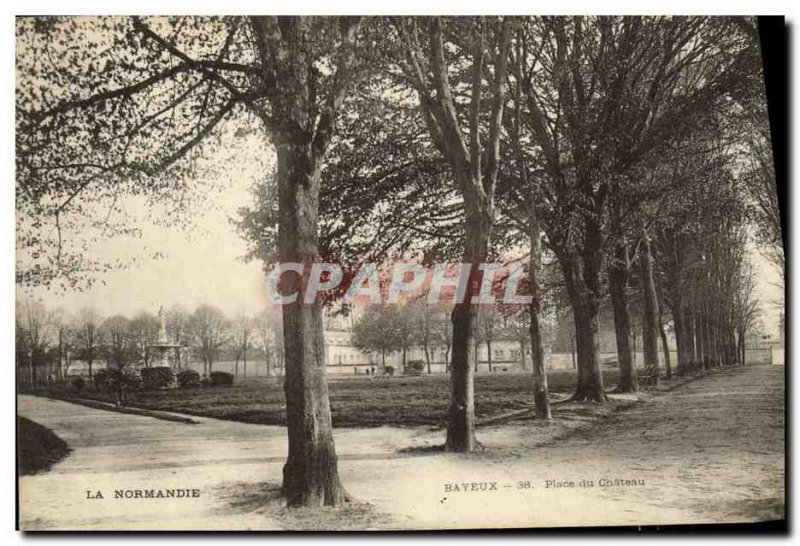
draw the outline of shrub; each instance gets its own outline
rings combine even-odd
[[[194,388],[200,386],[201,382],[200,374],[196,371],[192,369],[185,369],[178,372],[177,377],[177,383],[180,388]]]
[[[76,392],[80,393],[84,388],[86,384],[86,382],[83,377],[77,376],[71,380],[71,382],[72,386]]]
[[[107,369],[101,369],[94,372],[93,377],[95,389],[100,390],[106,390],[108,387],[109,378],[109,374]]]
[[[128,393],[143,389],[143,383],[141,373],[137,369],[126,367],[122,368],[111,368],[107,370],[107,389],[114,397],[115,404],[119,406],[125,405]]]
[[[125,367],[121,368],[111,368],[107,369],[107,380],[106,387],[109,392],[116,393],[135,391],[143,389],[143,382],[140,371],[134,368]]]
[[[234,376],[229,373],[216,371],[218,372],[211,372],[209,375],[209,386],[214,387],[229,387],[233,385]]]
[[[143,368],[141,370],[141,377],[144,389],[147,390],[152,390],[175,387],[175,375],[173,371],[170,367],[160,366],[161,367]]]
[[[64,441],[48,429],[36,423],[21,417],[17,417],[18,445],[19,452],[18,461],[21,475],[33,474],[42,470],[47,470],[56,462],[66,456],[70,449]]]
[[[384,374],[386,375],[393,376],[395,371],[393,366],[389,365],[386,365],[384,370]]]
[[[424,370],[425,364],[422,360],[412,360],[407,362],[405,372],[403,372],[407,375],[414,376],[420,376]]]

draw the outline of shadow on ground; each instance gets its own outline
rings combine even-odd
[[[260,517],[270,521],[274,521],[277,526],[285,529],[314,531],[327,530],[362,530],[375,527],[390,520],[389,516],[377,512],[372,504],[353,499],[340,506],[335,507],[288,509],[285,505],[285,499],[281,494],[280,484],[267,482],[259,483],[239,482],[221,487],[214,492],[231,512],[251,516]]]

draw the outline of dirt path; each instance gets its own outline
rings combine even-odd
[[[103,411],[52,400],[19,396],[19,413],[55,431],[74,451],[48,473],[20,479],[22,528],[59,529],[114,528],[133,529],[412,528],[649,524],[754,521],[781,518],[784,504],[784,400],[783,367],[758,366],[715,373],[610,418],[591,431],[577,432],[551,445],[541,446],[542,433],[533,424],[520,422],[480,429],[479,438],[487,450],[472,456],[438,453],[405,457],[397,449],[441,443],[441,431],[389,428],[336,430],[341,476],[350,494],[363,503],[310,513],[284,510],[276,494],[287,444],[283,428],[205,419],[195,426]],[[115,490],[198,488],[200,496],[180,499],[113,499]],[[103,499],[87,499],[87,491],[102,491]]]

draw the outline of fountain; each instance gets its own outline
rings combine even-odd
[[[167,335],[163,307],[160,307],[158,314],[160,325],[157,339],[155,343],[149,344],[146,348],[148,356],[152,353],[153,359],[147,358],[147,366],[169,366],[167,354],[169,350],[175,350],[176,369],[180,367],[180,351],[181,345],[170,341]]]

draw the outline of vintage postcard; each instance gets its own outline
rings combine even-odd
[[[741,16],[18,16],[15,21],[16,421],[19,529],[26,530],[439,530],[756,523],[785,521],[785,347],[782,132],[774,124],[786,114],[773,56],[783,48],[784,19]]]

